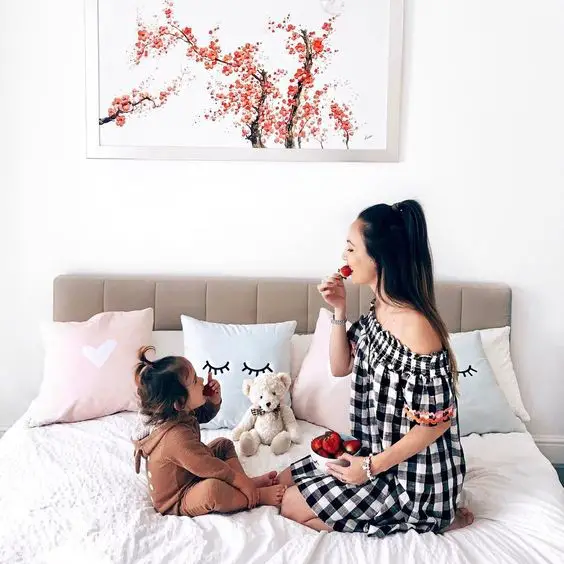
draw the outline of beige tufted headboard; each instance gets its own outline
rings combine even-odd
[[[61,275],[54,280],[53,320],[58,321],[83,321],[101,311],[125,311],[153,307],[155,316],[155,330],[181,330],[180,315],[184,314],[205,320],[226,323],[260,323],[297,320],[297,333],[310,333],[314,331],[319,309],[324,303],[317,291],[318,280],[174,277],[157,277],[70,275]],[[510,325],[511,301],[511,289],[505,284],[479,283],[437,282],[436,287],[438,306],[450,332],[466,331]],[[348,316],[351,321],[368,309],[372,296],[369,288],[353,286],[347,282]]]

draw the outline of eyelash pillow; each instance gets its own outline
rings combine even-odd
[[[457,361],[459,373],[459,391],[458,410],[460,434],[464,436],[474,433],[480,434],[495,433],[524,432],[526,429],[523,423],[514,413],[495,377],[494,372],[485,352],[479,331],[450,334],[450,342]]]
[[[297,324],[295,320],[277,323],[255,324],[225,324],[203,321],[182,314],[181,318],[184,346],[184,355],[193,365],[198,376],[206,379],[209,371],[220,383],[222,388],[222,405],[216,417],[200,427],[208,429],[235,428],[248,409],[248,399],[243,392],[243,380],[253,379],[262,374],[290,373],[291,361],[290,346]],[[290,405],[291,401],[289,392],[284,399],[285,405]]]

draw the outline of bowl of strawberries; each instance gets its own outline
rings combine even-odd
[[[329,430],[323,434],[318,436],[311,441],[310,448],[310,454],[318,469],[327,473],[326,463],[329,462],[336,465],[347,466],[350,464],[345,460],[339,459],[342,454],[347,453],[352,456],[356,455],[361,449],[361,444],[359,440],[350,435],[339,433],[335,431]]]

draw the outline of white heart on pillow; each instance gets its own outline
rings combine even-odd
[[[94,365],[98,368],[101,368],[109,358],[117,346],[117,342],[112,339],[108,339],[96,348],[89,345],[82,346],[82,354]]]

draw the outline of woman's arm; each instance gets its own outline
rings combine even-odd
[[[422,451],[439,438],[449,429],[451,422],[447,421],[432,427],[420,425],[416,425],[403,437],[399,441],[372,458],[371,470],[372,474],[382,473]]]
[[[450,420],[431,427],[420,425],[416,425],[399,441],[384,451],[372,457],[371,462],[371,471],[372,475],[383,473],[426,448],[444,434],[450,426]],[[346,453],[339,458],[349,462],[349,466],[344,467],[335,465],[329,462],[327,466],[329,473],[341,481],[348,484],[361,485],[368,481],[366,473],[362,467],[365,456],[353,456]]]
[[[318,286],[318,289],[325,301],[333,308],[335,320],[340,321],[342,323],[332,325],[330,337],[330,366],[333,376],[338,377],[342,377],[351,373],[352,365],[351,346],[347,335],[346,322],[346,293],[343,282],[343,277],[339,274],[334,274]]]
[[[345,322],[340,325],[333,323],[330,336],[330,365],[333,376],[338,377],[342,377],[351,373],[353,360],[351,345],[348,338]],[[346,320],[346,310],[343,308],[334,310],[335,320]]]

